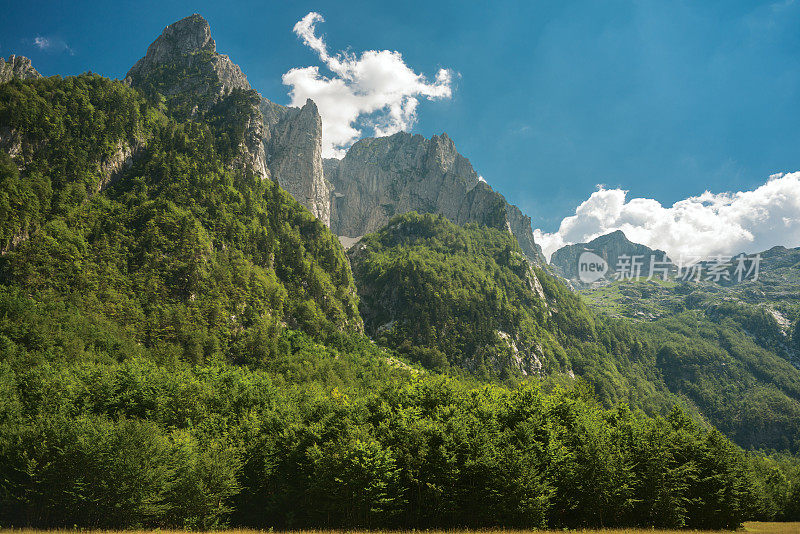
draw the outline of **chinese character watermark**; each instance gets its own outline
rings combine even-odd
[[[707,259],[696,256],[686,258],[681,257],[676,265],[665,255],[659,257],[655,255],[631,255],[623,254],[617,257],[616,270],[610,276],[617,280],[633,280],[644,278],[649,281],[659,279],[666,281],[671,278],[681,281],[691,281],[695,282],[706,281],[716,283],[754,281],[758,280],[761,261],[761,254],[756,254],[749,256],[742,254],[734,257],[722,255]],[[585,283],[593,283],[603,278],[609,270],[608,262],[600,256],[590,251],[584,251],[579,258],[578,267],[578,278]]]

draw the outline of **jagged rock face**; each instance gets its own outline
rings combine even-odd
[[[264,126],[258,104],[260,97],[252,88],[239,66],[233,63],[228,56],[217,53],[216,44],[212,37],[209,23],[199,15],[195,14],[169,25],[148,48],[146,55],[131,68],[126,77],[128,83],[147,92],[157,92],[165,96],[174,113],[182,118],[206,113],[235,90],[245,91],[252,94],[254,103],[246,120],[243,146],[240,154],[234,161],[234,165],[250,168],[261,177],[269,177],[263,141]]]
[[[284,189],[328,226],[330,222],[330,200],[331,188],[324,176],[322,153],[322,122],[314,101],[308,100],[301,109],[280,106],[262,98],[261,111],[265,126],[265,134],[264,141],[269,169],[272,177]]]
[[[142,85],[149,76],[162,70],[166,67],[193,73],[184,80],[173,80],[177,83],[161,85],[162,93],[166,96],[183,92],[206,93],[209,98],[208,106],[212,103],[214,97],[227,93],[234,89],[252,90],[249,82],[239,67],[231,61],[228,56],[217,53],[216,44],[212,37],[209,23],[200,15],[194,14],[166,27],[162,33],[148,48],[146,55],[131,68],[126,78],[136,85]]]
[[[340,236],[355,237],[374,231],[383,226],[395,215],[412,211],[441,214],[457,224],[473,222],[507,230],[514,233],[528,258],[537,263],[543,263],[540,251],[534,242],[529,218],[507,202],[504,197],[480,180],[469,161],[458,153],[452,140],[445,134],[427,139],[422,136],[402,132],[388,137],[363,139],[353,145],[341,161],[325,160],[324,167],[326,176],[333,187],[330,224],[332,230]]]
[[[553,253],[550,264],[564,277],[578,282],[578,261],[581,254],[586,251],[590,251],[604,259],[609,264],[605,279],[612,278],[618,266],[619,257],[623,255],[632,256],[641,256],[641,273],[644,277],[649,275],[651,256],[655,256],[657,262],[662,261],[666,255],[664,251],[652,249],[646,246],[629,241],[623,232],[618,230],[609,234],[601,236],[587,243],[581,243],[565,246]]]
[[[0,57],[0,83],[4,83],[16,78],[22,80],[40,78],[41,74],[33,67],[30,59],[23,56],[10,55],[7,60]]]
[[[228,56],[217,53],[209,24],[202,16],[194,14],[167,27],[149,47],[145,56],[132,67],[126,79],[134,86],[157,91],[166,97],[169,102],[172,97],[180,105],[187,95],[192,95],[188,107],[184,104],[185,115],[203,114],[235,90],[243,90],[256,95],[245,128],[244,145],[240,154],[232,163],[237,166],[248,167],[264,178],[274,179],[317,217],[329,224],[330,187],[324,177],[322,159],[322,132],[321,119],[315,104],[309,100],[301,109],[278,105],[260,96],[253,90],[239,66],[233,63]]]
[[[382,227],[393,215],[413,211],[438,213],[459,224],[475,222],[509,230],[516,235],[525,255],[538,263],[543,263],[541,252],[534,242],[529,219],[479,179],[470,162],[456,151],[453,141],[445,134],[428,139],[421,136],[402,133],[386,138],[365,139],[355,144],[342,161],[322,159],[322,123],[316,105],[310,100],[300,109],[279,105],[259,96],[247,124],[243,150],[233,164],[251,167],[264,178],[272,178],[340,236],[357,237]],[[192,15],[167,27],[128,73],[128,83],[180,100],[188,94],[195,97],[184,111],[189,115],[206,112],[235,89],[253,91],[241,69],[226,56],[217,53],[208,22],[199,15]]]

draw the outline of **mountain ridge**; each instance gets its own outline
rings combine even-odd
[[[480,179],[467,158],[457,152],[453,140],[445,133],[426,138],[418,134],[400,132],[391,136],[361,139],[350,148],[343,160],[325,160],[326,175],[333,188],[331,215],[331,227],[337,235],[355,238],[376,230],[387,223],[393,216],[412,211],[441,214],[457,224],[473,222],[508,231],[515,235],[526,256],[536,264],[543,265],[544,261],[540,248],[535,242],[529,217]]]
[[[388,221],[391,216],[413,210],[444,214],[458,223],[477,222],[508,230],[516,235],[527,257],[538,264],[545,264],[540,247],[535,243],[529,218],[486,184],[479,184],[478,176],[467,159],[456,151],[454,143],[445,133],[430,139],[402,132],[389,137],[365,138],[354,144],[341,161],[322,159],[322,129],[320,115],[314,103],[309,99],[302,108],[284,107],[258,95],[260,101],[251,111],[244,144],[244,163],[251,166],[264,177],[275,180],[338,235],[355,238],[377,229]],[[148,48],[147,54],[132,67],[126,79],[135,86],[148,87],[148,77],[167,78],[167,83],[157,79],[152,85],[165,90],[167,95],[182,95],[189,91],[201,93],[201,99],[182,111],[185,116],[203,112],[235,90],[253,91],[242,71],[228,57],[218,53],[208,22],[199,15],[194,14],[170,25]],[[399,162],[390,158],[399,151],[411,157],[412,164],[392,169]],[[194,73],[170,82],[170,75],[162,70]],[[369,174],[373,166],[388,167],[389,176]],[[376,151],[385,157],[381,161],[376,161],[369,151]],[[387,189],[382,194],[376,187]]]

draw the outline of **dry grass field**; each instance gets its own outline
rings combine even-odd
[[[530,534],[534,531],[519,530],[492,529],[492,530],[471,531],[465,530],[433,531],[348,531],[310,530],[292,531],[288,534],[423,534]],[[156,531],[160,534],[190,534],[186,531],[176,530],[131,530],[125,531],[103,530],[83,530],[61,529],[47,530],[25,529],[0,529],[0,534],[75,534],[79,532],[87,534],[151,534]],[[747,522],[739,532],[758,534],[800,534],[800,522]],[[584,534],[685,534],[689,532],[713,532],[718,534],[722,531],[701,531],[666,529],[655,529],[624,528],[620,529],[591,529],[575,531]],[[222,531],[218,531],[214,534],[264,534],[264,531],[241,529],[231,529]],[[565,530],[553,530],[551,531],[535,531],[538,534],[563,534]]]
[[[744,531],[758,534],[800,534],[800,522],[749,522],[744,525]]]

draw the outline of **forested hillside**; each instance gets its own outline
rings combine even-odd
[[[653,323],[638,324],[599,315],[549,273],[525,262],[511,234],[474,225],[456,226],[440,216],[409,214],[394,218],[386,228],[363,239],[349,251],[361,299],[361,309],[367,332],[386,347],[391,347],[431,369],[463,368],[478,376],[501,378],[539,374],[552,378],[569,371],[591,383],[600,399],[610,407],[621,400],[654,414],[676,402],[684,403],[744,447],[797,451],[800,444],[800,372],[775,351],[781,347],[781,336],[768,328],[776,319],[732,303],[706,304],[706,310],[677,312]]]
[[[658,342],[657,362],[670,389],[688,396],[717,426],[745,447],[764,447],[795,451],[799,448],[800,382],[797,326],[800,322],[799,289],[800,271],[800,250],[775,247],[762,253],[758,277],[740,282],[723,282],[668,280],[624,280],[582,289],[581,293],[588,305],[606,315],[626,319],[644,334]]]
[[[89,315],[117,322],[134,340],[172,360],[185,357],[199,362],[237,351],[274,336],[283,324],[318,334],[345,329],[356,331],[362,327],[349,265],[334,235],[274,183],[230,165],[239,144],[225,133],[236,129],[237,107],[246,94],[235,92],[217,105],[227,113],[222,131],[212,122],[175,122],[129,87],[97,76],[13,82],[0,86],[0,119],[9,125],[20,150],[13,160],[3,153],[2,179],[3,219],[0,229],[8,250],[0,259],[0,271],[10,290],[16,287],[40,302],[63,301]],[[107,169],[123,144],[139,147],[128,163]]]
[[[602,319],[591,313],[577,296],[542,269],[532,266],[523,256],[512,233],[472,224],[457,226],[441,216],[411,213],[396,217],[382,231],[366,236],[349,252],[361,299],[361,309],[367,331],[379,342],[434,370],[463,369],[483,378],[505,378],[537,375],[548,376],[574,374],[591,380],[601,398],[610,405],[625,400],[654,412],[677,401],[656,384],[658,377],[647,366],[645,346],[624,323]]]
[[[691,325],[692,315],[649,328],[594,313],[576,293],[526,259],[512,233],[475,224],[458,226],[437,215],[410,213],[395,218],[347,254],[331,231],[255,165],[264,154],[258,96],[213,48],[205,21],[194,15],[189,22],[202,29],[202,50],[183,55],[178,47],[167,65],[138,62],[127,83],[92,75],[10,80],[0,90],[0,525],[18,527],[211,529],[229,525],[264,529],[651,526],[735,529],[743,520],[800,518],[800,463],[786,452],[798,449],[794,410],[800,384],[793,369],[756,350],[768,350],[720,323]],[[735,397],[769,406],[744,415]],[[770,454],[743,450],[721,432],[747,447],[775,447]],[[220,72],[233,75],[234,86],[218,85]],[[758,416],[764,431],[746,433]]]

